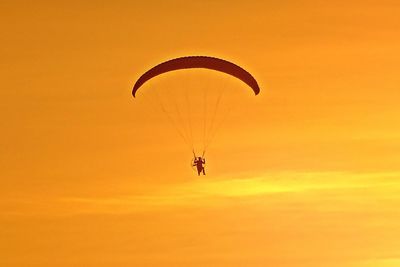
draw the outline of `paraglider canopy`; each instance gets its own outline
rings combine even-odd
[[[143,74],[136,82],[133,88],[132,93],[133,97],[135,97],[137,90],[147,81],[158,75],[175,70],[197,68],[202,68],[214,70],[222,72],[233,76],[239,79],[245,83],[253,90],[256,96],[260,91],[260,89],[254,77],[248,72],[239,66],[231,62],[221,59],[213,57],[203,56],[188,56],[173,59],[162,63],[152,68]]]

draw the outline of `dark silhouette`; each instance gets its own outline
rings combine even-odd
[[[157,65],[148,70],[138,78],[134,85],[132,92],[133,97],[136,97],[136,93],[145,83],[153,78],[166,73],[179,70],[194,69],[207,69],[217,71],[234,77],[240,80],[250,87],[255,96],[259,94],[260,90],[258,83],[251,73],[239,66],[229,61],[215,57],[205,56],[185,56],[168,60]],[[192,167],[196,167],[199,175],[202,171],[205,176],[205,171],[204,166],[205,162],[204,155],[206,147],[206,140],[203,140],[204,144],[204,150],[201,157],[196,157],[195,153],[193,148],[194,159],[193,157]],[[193,139],[188,141],[179,129],[181,127],[176,127],[181,136],[188,144],[191,143],[193,147]],[[222,93],[221,93],[217,101],[214,113],[214,117],[217,110]],[[213,130],[214,118],[212,118],[210,131]],[[162,110],[170,116],[167,111],[166,112],[162,106]],[[204,114],[204,126],[206,123],[206,119]],[[179,109],[177,105],[177,111],[179,115]],[[174,119],[170,119],[174,125]],[[185,104],[189,105],[188,99]],[[177,124],[185,124],[183,123],[179,123],[179,118]],[[182,125],[184,130],[186,127]]]
[[[194,159],[193,166],[196,166],[198,174],[198,177],[202,171],[203,175],[205,175],[205,170],[204,166],[205,162],[205,159],[201,157],[198,157]]]
[[[260,91],[258,84],[254,77],[247,71],[241,67],[231,62],[221,59],[213,57],[205,56],[187,56],[169,60],[157,65],[146,72],[137,80],[134,86],[131,94],[135,97],[137,90],[147,81],[151,79],[156,76],[160,75],[164,73],[177,70],[197,68],[202,68],[219,71],[235,77],[247,84],[253,91],[257,95]]]

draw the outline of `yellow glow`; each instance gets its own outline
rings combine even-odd
[[[265,266],[334,267],[397,266],[400,255],[400,155],[400,93],[399,89],[400,5],[393,1],[251,1],[192,1],[170,0],[85,2],[81,1],[5,1],[0,2],[0,79],[0,266],[14,267],[29,266],[97,266],[158,266],[217,267]],[[223,124],[206,153],[208,175],[199,177],[190,168],[191,152],[162,113],[151,108],[144,97],[131,98],[131,89],[135,81],[144,71],[165,60],[186,55],[205,55],[221,57],[237,63],[255,76],[261,88],[260,96],[255,97],[243,88],[243,95],[232,98],[230,103],[236,110]],[[174,74],[171,82],[177,89],[204,88],[217,92],[225,82],[203,73],[184,82]],[[152,88],[169,89],[167,76],[145,87],[148,93]],[[227,87],[242,89],[236,80],[226,78]],[[195,132],[200,135],[198,113],[194,106]],[[192,93],[195,102],[201,95]]]

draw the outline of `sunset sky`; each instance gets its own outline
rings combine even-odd
[[[20,1],[2,0],[0,7],[0,266],[8,267],[87,266],[250,267],[400,267],[400,18],[400,3],[396,1],[258,1],[212,0],[194,1]],[[226,87],[243,87],[244,96],[232,98],[234,110],[224,122],[207,151],[206,176],[199,177],[190,167],[191,153],[163,112],[156,112],[143,97],[132,98],[132,87],[141,74],[153,66],[168,59],[188,55],[205,55],[223,58],[236,63],[252,73],[259,83],[261,94],[255,97],[241,81],[228,80]],[[205,86],[210,91],[220,88],[210,75],[202,73],[198,79],[190,77],[193,86]],[[162,78],[156,86],[164,86]]]

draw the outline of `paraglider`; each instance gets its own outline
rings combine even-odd
[[[195,158],[197,157],[194,158],[193,167],[194,165],[197,169],[198,175],[199,177],[201,172],[202,172],[204,176],[205,174],[205,170],[204,166],[205,162],[205,159],[199,156],[199,157]]]
[[[229,75],[240,80],[250,88],[256,96],[260,93],[260,89],[256,80],[250,73],[241,67],[231,62],[219,58],[206,56],[186,56],[172,59],[158,64],[141,75],[134,85],[132,92],[133,97],[136,97],[138,92],[147,82],[160,75],[175,71],[181,71],[191,69],[202,69],[216,71],[220,73]],[[193,151],[194,157],[192,161],[192,167],[196,167],[199,176],[202,172],[205,176],[205,160],[204,155],[208,146],[216,132],[219,124],[216,127],[215,119],[222,96],[222,91],[217,97],[215,103],[215,108],[207,118],[206,116],[207,90],[204,95],[204,121],[202,141],[202,156],[196,156],[194,142],[194,132],[192,128],[194,124],[199,125],[198,113],[196,119],[190,118],[190,113],[179,110],[177,98],[180,98],[189,111],[192,104],[188,103],[188,93],[196,93],[190,89],[186,88],[186,96],[180,95],[175,95],[171,97],[174,109],[176,108],[176,118],[172,117],[171,113],[166,110],[163,103],[160,103],[162,110],[167,116],[189,148]],[[173,89],[168,88],[169,91],[163,90],[168,94],[173,94]],[[182,118],[187,115],[187,125],[185,125],[186,120]],[[198,110],[199,103],[195,103]],[[197,97],[196,101],[203,97]],[[185,85],[179,87],[187,87],[186,83]],[[195,119],[195,123],[190,122]]]

